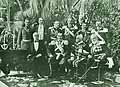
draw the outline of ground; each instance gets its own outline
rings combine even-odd
[[[80,84],[82,83],[75,83],[68,81],[70,80],[60,79],[62,80],[54,79],[48,79],[47,75],[46,77],[37,79],[33,78],[33,76],[27,73],[19,72],[15,71],[11,71],[9,75],[9,76],[6,77],[4,76],[1,77],[1,81],[8,85],[10,85],[12,87],[120,87],[120,84],[113,82],[115,81],[112,81],[108,80],[110,81],[94,82],[87,82]],[[119,79],[120,78],[116,79],[119,80]]]

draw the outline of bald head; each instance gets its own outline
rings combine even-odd
[[[76,42],[82,41],[83,40],[83,36],[84,35],[80,34],[76,36]]]
[[[39,18],[38,21],[39,24],[43,24],[43,19],[41,18]]]
[[[34,41],[38,41],[39,39],[39,35],[36,31],[35,33],[34,31],[33,36]]]
[[[90,37],[93,44],[96,44],[98,40],[98,38],[96,34],[92,34],[91,37]]]

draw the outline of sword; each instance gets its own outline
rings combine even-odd
[[[49,75],[51,76],[52,74],[52,70],[51,61],[50,63],[51,58],[49,58],[48,62],[50,71]]]

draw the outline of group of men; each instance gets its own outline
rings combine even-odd
[[[106,55],[104,47],[105,47],[107,42],[105,40],[108,29],[101,26],[102,25],[100,21],[98,21],[97,20],[95,29],[89,26],[87,26],[87,24],[83,22],[82,25],[79,25],[79,23],[75,23],[71,17],[70,16],[67,20],[67,24],[62,26],[60,26],[60,22],[59,21],[55,21],[52,27],[46,28],[45,23],[44,25],[44,20],[41,18],[38,19],[38,24],[36,24],[32,27],[34,28],[32,30],[30,26],[30,20],[26,18],[24,22],[24,24],[23,28],[19,30],[18,34],[17,45],[17,49],[19,49],[26,50],[28,53],[27,60],[29,63],[28,67],[32,67],[29,69],[38,76],[38,75],[42,75],[44,76],[46,72],[50,72],[48,73],[50,77],[67,76],[75,76],[81,77],[85,72],[86,74],[87,69],[91,67],[94,68],[99,67],[104,61],[101,64],[101,60],[105,60]]]

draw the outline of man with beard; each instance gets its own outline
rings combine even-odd
[[[95,74],[92,79],[91,77],[91,80],[93,80],[97,77],[98,81],[102,79],[105,72],[105,67],[106,59],[106,55],[103,49],[103,45],[106,43],[104,39],[99,35],[97,31],[93,30],[92,30],[91,34],[92,33],[90,38],[91,40],[91,44],[89,45],[91,48],[92,61],[90,61],[94,63],[92,64],[91,62],[92,67],[91,65],[92,72],[90,73],[94,72]],[[92,78],[92,73],[91,76]],[[97,75],[99,76],[95,76],[96,75]]]
[[[68,49],[69,51],[68,42],[67,40],[63,40],[63,38],[62,33],[58,33],[57,36],[57,38],[56,39],[51,41],[49,44],[49,54],[51,66],[51,76],[54,77],[60,76],[62,73],[64,75],[65,74],[66,60],[67,60],[69,56],[68,53],[69,55],[68,51],[69,53]]]
[[[30,53],[27,58],[28,58],[28,63],[29,61],[32,66],[31,71],[34,73],[35,77],[40,77],[46,75],[48,75],[48,69],[47,58],[46,60],[45,56],[47,53],[46,52],[45,45],[43,45],[42,41],[39,41],[39,34],[36,32],[34,32],[33,35],[33,40],[34,40],[31,45]]]
[[[81,34],[79,35],[77,35],[76,38],[75,43],[73,47],[74,47],[74,52],[73,52],[75,56],[75,60],[73,61],[73,65],[76,69],[77,68],[78,71],[81,65],[82,64],[86,62],[85,60],[86,60],[89,53],[89,51],[88,53],[84,47],[85,47],[85,42],[83,40],[83,35]],[[79,73],[77,71],[76,73],[80,74],[84,73],[79,71]],[[83,66],[85,67],[81,67],[84,69],[80,71],[85,71],[83,70],[87,67]]]
[[[47,42],[49,42],[56,39],[58,33],[62,33],[65,32],[61,29],[63,28],[60,28],[60,22],[59,21],[55,21],[53,27],[49,27],[48,32],[49,36],[48,34],[49,38],[49,41]]]

